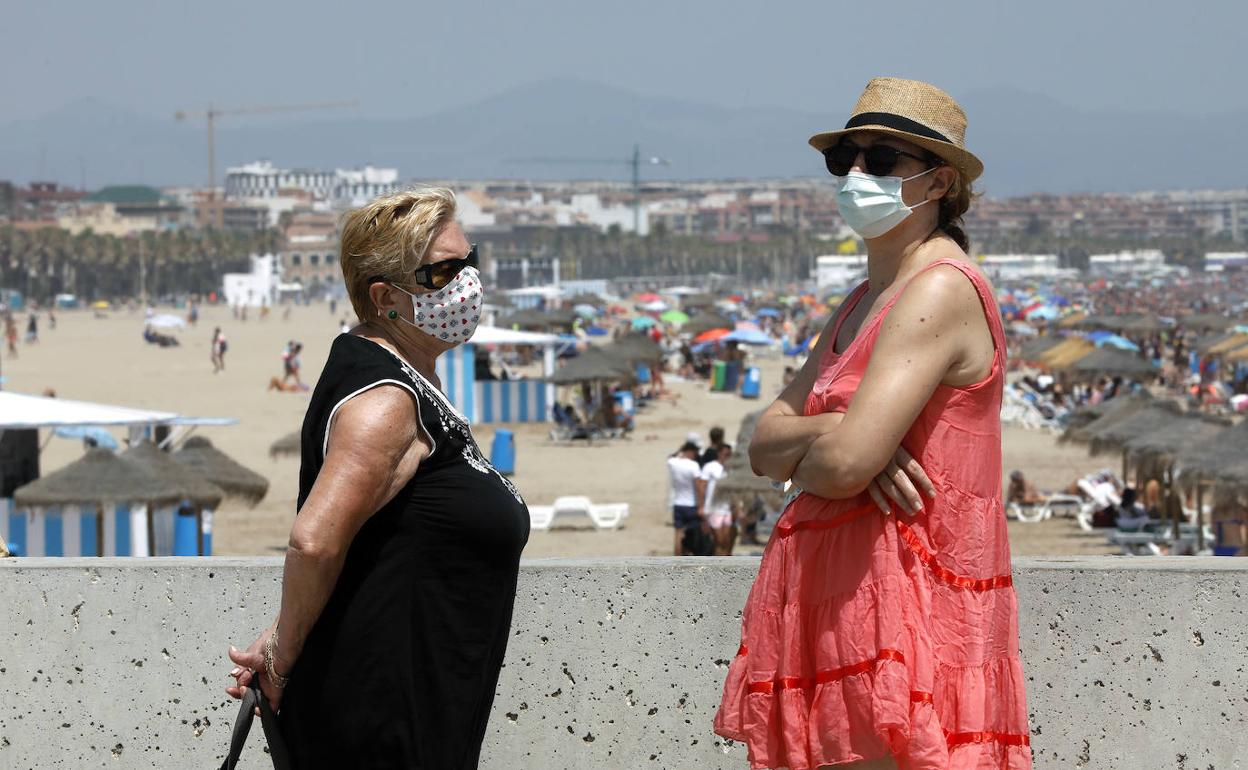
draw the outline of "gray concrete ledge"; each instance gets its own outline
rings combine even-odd
[[[236,706],[225,694],[228,644],[248,644],[276,610],[281,559],[0,559],[0,768],[102,767],[119,768],[215,767],[224,755]],[[485,768],[670,768],[746,768],[744,747],[715,737],[710,728],[727,664],[738,644],[740,611],[758,563],[752,558],[696,559],[540,559],[523,564],[513,632],[481,765]],[[1014,561],[1036,768],[1227,770],[1248,767],[1248,629],[1245,623],[1248,559],[1093,557]],[[258,734],[245,752],[243,767],[265,767]]]

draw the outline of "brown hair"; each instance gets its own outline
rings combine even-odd
[[[966,181],[962,172],[954,165],[948,164],[956,173],[956,179],[944,196],[938,201],[938,218],[937,229],[951,238],[965,252],[970,253],[970,241],[964,229],[962,218],[977,195]]]
[[[358,318],[362,321],[367,320],[371,306],[368,290],[373,279],[380,277],[398,284],[407,283],[413,270],[422,262],[430,244],[447,224],[453,220],[456,210],[455,196],[451,190],[443,188],[421,188],[387,195],[346,213],[342,221],[340,264],[349,297]]]

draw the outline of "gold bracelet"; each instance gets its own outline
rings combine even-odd
[[[273,632],[266,640],[264,647],[264,660],[266,673],[271,683],[278,689],[284,689],[289,683],[291,677],[278,674],[275,669],[275,649],[278,634],[276,627]]]

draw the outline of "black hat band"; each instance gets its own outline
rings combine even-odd
[[[853,116],[845,125],[845,129],[849,129],[869,125],[881,126],[952,144],[955,144],[944,135],[916,121],[897,114],[880,112],[868,112]]]

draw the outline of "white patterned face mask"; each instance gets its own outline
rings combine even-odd
[[[443,288],[423,294],[414,294],[396,286],[412,298],[414,321],[408,321],[399,315],[399,319],[431,337],[452,345],[462,344],[470,339],[478,326],[483,306],[483,290],[478,270],[472,267],[465,267]]]

